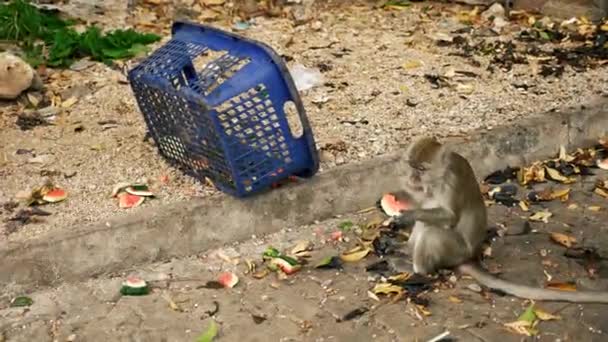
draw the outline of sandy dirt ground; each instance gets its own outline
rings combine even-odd
[[[311,8],[310,21],[297,26],[291,18],[256,17],[240,34],[266,42],[282,55],[291,67],[297,64],[320,70],[323,76],[322,84],[301,93],[314,132],[322,162],[321,173],[338,165],[369,159],[402,147],[412,138],[424,134],[433,134],[441,137],[463,135],[475,129],[487,130],[548,111],[558,111],[565,106],[583,104],[594,96],[608,94],[608,73],[601,63],[592,68],[564,63],[565,67],[554,70],[541,64],[547,61],[538,51],[523,51],[520,56],[495,57],[511,50],[503,45],[489,49],[485,55],[474,49],[470,52],[463,40],[471,43],[512,41],[518,32],[531,26],[526,19],[512,19],[497,33],[491,30],[494,24],[485,21],[469,7],[424,3],[393,11],[362,5],[328,3]],[[30,127],[19,121],[19,115],[36,110],[15,102],[3,102],[0,107],[0,224],[5,231],[0,240],[24,240],[62,226],[81,226],[100,222],[111,216],[126,215],[139,209],[122,210],[110,195],[113,186],[120,182],[145,181],[158,197],[145,202],[142,207],[162,207],[169,203],[202,196],[216,201],[219,194],[213,187],[190,178],[171,168],[160,158],[153,143],[144,141],[145,125],[123,71],[139,62],[134,59],[122,66],[111,67],[98,63],[79,62],[70,70],[47,69],[43,75],[46,91],[29,94],[39,100],[40,112],[49,124]],[[113,10],[98,17],[105,28],[131,26],[163,33],[167,39],[169,18],[188,16],[196,20],[205,19],[212,25],[233,31],[232,14],[210,14],[209,9],[195,6],[185,12],[183,3],[144,1],[135,3],[131,9],[121,2],[107,5]],[[43,207],[52,214],[34,223],[7,230],[6,221],[16,213],[10,204],[44,183],[47,178],[68,191],[67,201]],[[535,44],[537,50],[548,51],[558,45],[564,48],[578,44],[577,42]]]

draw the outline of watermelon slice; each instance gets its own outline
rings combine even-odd
[[[119,207],[123,209],[127,209],[136,207],[140,205],[144,202],[145,198],[140,196],[134,195],[127,193],[122,193],[118,195],[119,201]]]
[[[399,216],[402,210],[409,210],[412,206],[410,202],[393,193],[387,193],[381,198],[380,202],[380,206],[382,210],[386,215],[391,216]]]
[[[149,287],[147,283],[142,279],[134,276],[130,276],[124,281],[120,290],[120,294],[127,296],[138,296],[145,295],[149,293]]]
[[[66,199],[67,197],[67,193],[65,190],[58,188],[54,188],[44,194],[42,198],[43,201],[50,203],[54,203],[62,201]]]
[[[281,257],[276,257],[278,258],[273,258],[270,262],[270,267],[273,268],[277,268],[281,269],[284,273],[289,275],[295,273],[301,269],[301,265],[297,264],[298,263],[293,264],[286,260],[285,258]]]
[[[233,288],[239,282],[239,278],[234,274],[229,272],[225,272],[221,274],[220,275],[218,281],[222,285],[227,288]]]

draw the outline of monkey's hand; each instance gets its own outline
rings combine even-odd
[[[415,212],[412,210],[401,210],[399,216],[394,216],[392,222],[393,228],[398,229],[403,229],[408,228],[413,226],[416,220],[415,217]]]

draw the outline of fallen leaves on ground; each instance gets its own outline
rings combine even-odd
[[[562,233],[556,232],[551,232],[550,235],[552,240],[557,243],[567,248],[571,248],[572,247],[577,243],[577,239],[575,237],[567,235]]]
[[[546,288],[557,290],[566,291],[576,291],[576,287],[575,284],[571,283],[557,282],[549,282],[546,284]]]
[[[360,246],[358,246],[354,248],[345,252],[340,255],[341,260],[345,262],[356,262],[361,260],[367,256],[371,251],[371,249],[366,247]]]
[[[548,223],[548,220],[553,214],[547,210],[543,210],[545,211],[540,211],[533,214],[529,217],[529,220],[534,221]]]
[[[536,335],[540,331],[536,328],[541,321],[558,320],[562,318],[552,314],[545,311],[541,309],[535,308],[535,304],[531,303],[524,312],[520,315],[516,321],[509,323],[505,323],[504,326],[510,331],[519,334],[527,336],[532,336]]]

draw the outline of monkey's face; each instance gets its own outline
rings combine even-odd
[[[410,164],[410,170],[406,178],[406,185],[412,195],[419,198],[423,197],[427,197],[430,193],[430,184],[432,184],[432,181],[426,165],[422,164]]]

